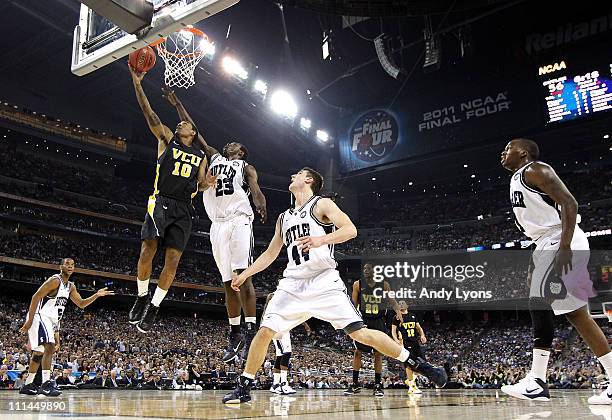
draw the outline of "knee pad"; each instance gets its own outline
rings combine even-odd
[[[32,361],[36,363],[41,363],[43,356],[44,355],[38,354],[33,354],[32,357]]]
[[[535,310],[531,309],[530,314],[532,319],[532,323],[534,340],[534,347],[538,348],[547,349],[551,347],[554,336],[553,314],[552,310]]]
[[[290,352],[286,353],[284,353],[280,358],[280,365],[283,366],[288,367],[289,365],[289,361],[292,353]]]

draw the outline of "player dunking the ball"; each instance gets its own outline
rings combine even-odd
[[[52,356],[59,346],[59,336],[60,322],[69,299],[80,308],[84,308],[94,302],[97,298],[115,294],[106,288],[100,289],[93,295],[85,299],[81,297],[74,284],[68,280],[75,270],[75,264],[73,258],[63,258],[60,265],[60,272],[48,278],[39,288],[32,297],[26,319],[20,330],[23,333],[27,332],[29,337],[29,344],[32,350],[28,373],[24,386],[20,389],[20,394],[33,395],[41,394],[47,396],[57,396],[61,394],[54,380],[50,378],[51,372]],[[35,386],[34,381],[38,368],[42,363],[42,384],[40,388]]]
[[[157,166],[153,192],[148,201],[147,212],[142,228],[141,237],[142,241],[137,273],[138,296],[129,314],[129,323],[136,324],[140,332],[146,333],[151,329],[160,305],[175,277],[178,265],[191,233],[193,208],[191,201],[198,191],[206,187],[206,155],[192,144],[197,132],[195,125],[189,121],[182,121],[177,125],[174,133],[162,123],[157,115],[152,109],[141,85],[145,73],[138,73],[129,66],[137,99],[151,131],[157,140]],[[153,297],[149,302],[149,281],[152,270],[152,262],[160,242],[165,249],[165,262]]]
[[[244,370],[235,389],[223,398],[224,403],[231,404],[251,401],[250,390],[258,370],[264,361],[270,341],[275,337],[281,337],[293,328],[312,317],[329,322],[337,329],[342,329],[354,340],[372,347],[381,353],[407,363],[439,385],[443,385],[448,377],[443,369],[434,367],[423,361],[412,357],[408,352],[383,332],[366,328],[362,319],[346,292],[346,288],[337,270],[334,255],[334,245],[348,241],[356,236],[357,230],[350,219],[332,200],[318,196],[323,184],[322,175],[310,168],[304,168],[291,177],[289,189],[295,200],[295,206],[282,213],[277,220],[275,234],[266,251],[249,267],[232,280],[232,287],[237,290],[251,276],[267,268],[278,256],[283,246],[287,246],[288,264],[262,318],[261,326],[251,344]]]
[[[530,283],[529,303],[534,336],[532,367],[528,375],[516,384],[503,386],[502,391],[517,398],[548,402],[550,398],[546,373],[554,331],[552,315],[565,315],[591,349],[606,371],[608,379],[612,379],[612,354],[606,337],[587,311],[587,302],[593,291],[588,271],[589,245],[586,235],[577,225],[577,202],[550,165],[539,161],[539,148],[533,140],[519,138],[509,142],[501,154],[501,165],[513,173],[510,183],[510,197],[517,227],[535,242],[528,276]],[[612,404],[612,381],[605,391],[588,399],[589,404]]]
[[[210,237],[213,255],[224,284],[225,300],[230,327],[228,346],[221,360],[228,362],[239,356],[244,359],[256,331],[256,294],[250,277],[238,293],[231,288],[232,275],[240,273],[253,262],[252,258],[254,243],[252,226],[254,215],[248,196],[252,195],[254,204],[263,224],[267,220],[266,199],[258,184],[257,170],[245,161],[249,152],[245,146],[236,142],[226,144],[221,153],[206,142],[202,136],[198,134],[199,141],[210,162],[209,175],[217,183],[203,192],[203,203],[208,216],[211,220]],[[175,107],[181,119],[192,121],[184,106],[172,90],[164,88],[164,98]],[[246,334],[241,333],[241,309],[245,314]]]

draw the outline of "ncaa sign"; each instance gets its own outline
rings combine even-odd
[[[360,160],[367,162],[375,162],[380,160],[389,155],[397,143],[399,138],[399,130],[396,118],[390,113],[384,110],[370,110],[359,117],[355,122],[349,132],[349,138],[352,143],[351,148],[351,153]]]

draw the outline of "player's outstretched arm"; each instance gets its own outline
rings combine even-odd
[[[246,165],[245,170],[246,179],[248,183],[256,210],[260,217],[262,223],[266,223],[267,219],[267,212],[266,201],[265,197],[258,184],[258,177],[257,173],[255,169],[252,165]]]
[[[88,298],[84,299],[81,296],[74,285],[72,285],[70,293],[70,297],[71,301],[81,309],[86,307],[92,303],[100,297],[111,295],[114,295],[114,291],[109,291],[106,287],[99,290],[94,294]]]
[[[280,216],[277,221],[274,237],[272,239],[267,249],[255,261],[251,266],[232,279],[231,287],[235,290],[238,291],[241,285],[250,277],[268,268],[277,258],[282,248],[283,244],[281,237]]]
[[[188,121],[195,127],[197,126],[176,94],[173,90],[166,86],[165,85],[162,89],[163,94],[162,97],[167,100],[170,104],[176,108],[179,118],[183,121]],[[218,153],[218,150],[207,143],[204,138],[198,130],[198,140],[202,148],[202,149],[209,158],[213,155]]]
[[[166,126],[162,124],[160,119],[151,107],[142,87],[141,82],[145,73],[138,73],[128,64],[129,69],[131,74],[138,103],[144,115],[148,125],[151,131],[158,140],[158,155],[163,152],[173,136],[172,131]]]
[[[298,247],[307,253],[309,249],[319,247],[323,245],[343,243],[357,236],[357,230],[355,226],[348,216],[329,198],[322,198],[315,204],[314,213],[319,220],[325,223],[332,223],[338,228],[335,232],[322,236],[314,237],[309,236],[298,239]]]
[[[42,284],[32,297],[31,301],[25,321],[23,325],[20,329],[21,332],[27,332],[31,326],[33,321],[33,317],[35,313],[40,301],[46,296],[50,294],[55,290],[59,288],[60,280],[56,277],[50,277]]]
[[[395,322],[395,320],[392,324],[392,328],[391,333],[392,331],[391,337],[392,335],[393,340],[399,344],[402,344],[400,338],[398,338],[399,336],[397,326]]]
[[[560,205],[561,209],[561,216],[562,230],[559,247],[560,252],[557,255],[555,266],[557,273],[567,272],[571,270],[571,249],[570,247],[574,232],[576,223],[578,207],[577,201],[562,181],[550,166],[537,162],[533,162],[524,172],[526,184],[536,187],[547,195]]]
[[[416,329],[420,337],[420,340],[422,344],[425,344],[427,341],[424,331],[420,325],[421,324],[417,322],[416,325]]]

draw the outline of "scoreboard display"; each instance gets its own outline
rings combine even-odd
[[[586,71],[572,70],[571,62],[561,61],[562,62],[540,67],[539,74],[543,80],[542,85],[545,90],[545,97],[548,123],[572,120],[607,111],[612,110],[612,62]]]

